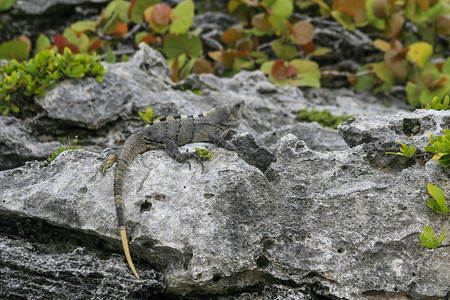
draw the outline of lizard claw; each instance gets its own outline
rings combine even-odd
[[[95,177],[101,171],[103,176],[105,176],[109,167],[110,167],[113,165],[117,158],[117,155],[110,155],[102,164],[97,170],[96,174],[95,172]]]

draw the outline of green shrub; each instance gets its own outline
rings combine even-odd
[[[8,65],[0,66],[0,74],[4,75],[1,79],[0,90],[0,110],[4,115],[11,111],[17,113],[20,109],[14,102],[15,97],[20,97],[45,96],[45,90],[50,89],[60,81],[66,78],[81,78],[85,76],[90,76],[95,77],[100,83],[103,79],[103,75],[108,71],[99,63],[99,56],[95,54],[72,54],[69,48],[65,48],[63,55],[57,54],[52,50],[45,50],[39,53],[32,59],[20,63],[15,60],[11,60]]]
[[[298,110],[297,121],[302,122],[316,122],[325,127],[330,127],[336,129],[339,124],[344,122],[352,116],[346,115],[338,116],[332,115],[329,111],[325,110],[321,111],[315,110],[310,111],[304,110]]]
[[[71,144],[58,148],[57,148],[56,152],[52,153],[50,157],[46,160],[51,163],[52,161],[56,159],[56,157],[60,155],[63,152],[69,150],[79,150],[77,149],[87,150],[86,148],[77,146],[76,145],[78,141],[77,137],[73,139],[73,144]]]

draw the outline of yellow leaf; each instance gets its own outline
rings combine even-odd
[[[431,57],[433,53],[433,49],[431,45],[425,42],[418,42],[409,46],[409,50],[407,53],[407,59],[417,65],[417,66],[422,67],[428,62]]]
[[[432,158],[432,160],[437,160],[441,158],[441,157],[446,155],[449,153],[439,153],[435,154]]]
[[[376,39],[373,43],[374,43],[374,46],[381,50],[381,51],[386,52],[391,49],[390,43],[389,43],[385,41],[380,39]]]

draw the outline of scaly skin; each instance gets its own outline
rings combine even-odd
[[[177,147],[190,143],[199,142],[212,142],[221,147],[231,150],[234,149],[223,138],[230,129],[236,128],[239,124],[240,115],[244,107],[244,100],[217,107],[210,111],[196,116],[174,116],[155,121],[136,133],[131,135],[126,141],[119,155],[110,155],[98,169],[96,174],[101,171],[103,175],[106,175],[107,169],[117,161],[117,166],[114,172],[114,196],[120,234],[125,255],[128,263],[135,277],[140,279],[132,261],[129,249],[124,217],[123,188],[123,184],[128,167],[137,155],[153,149],[165,149],[170,156],[180,162],[184,162],[188,159],[193,158],[199,160],[201,159],[194,153],[187,152],[181,153]]]

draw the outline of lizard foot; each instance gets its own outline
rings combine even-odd
[[[105,176],[109,167],[110,167],[113,165],[117,158],[117,155],[110,155],[102,164],[97,170],[96,174],[95,172],[95,177],[101,170],[104,177]]]
[[[189,166],[189,170],[191,170],[191,165],[188,159],[194,159],[198,162],[200,163],[202,169],[202,173],[204,173],[204,165],[201,157],[196,154],[198,153],[190,152],[183,152],[185,153],[181,153],[175,157],[176,160],[180,162],[186,162]]]

